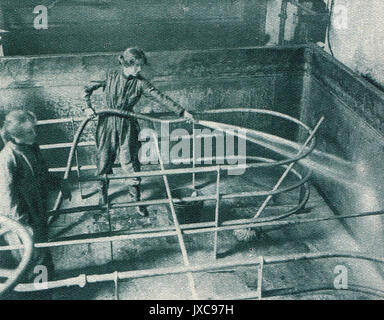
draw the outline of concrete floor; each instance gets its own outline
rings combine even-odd
[[[135,270],[182,265],[182,256],[176,237],[155,238],[114,242],[60,247],[52,248],[55,266],[59,279],[84,274],[100,274],[117,270]],[[264,228],[256,230],[256,236],[249,241],[239,241],[232,231],[219,232],[219,261],[239,261],[249,257],[281,255],[297,253],[344,250],[349,251],[358,251],[359,247],[339,220],[326,222],[295,225],[281,228]],[[370,263],[344,259],[325,259],[264,266],[263,288],[264,292],[274,292],[278,296],[278,289],[307,289],[311,287],[323,285],[332,286],[335,276],[334,269],[337,264],[347,266],[349,284],[356,284],[368,287],[381,288],[384,282],[377,267]],[[149,217],[143,218],[137,215],[134,208],[111,209],[110,227],[107,213],[99,211],[78,213],[60,216],[51,227],[51,238],[57,238],[98,232],[111,230],[140,229],[171,225],[167,205],[149,206]],[[257,284],[257,269],[253,267],[217,272],[208,272],[193,274],[200,299],[241,295],[255,291]],[[120,299],[191,299],[186,275],[172,275],[121,281],[119,285]],[[222,178],[221,191],[226,194],[241,191],[259,190],[267,186],[271,188],[281,172],[268,170],[248,170],[246,174],[239,176],[226,176]],[[105,282],[80,288],[74,287],[57,289],[53,293],[54,299],[113,299],[114,287],[113,282]],[[191,265],[212,262],[213,234],[209,233],[184,236]],[[221,202],[220,215],[226,220],[253,216],[261,202],[262,198],[249,198]],[[334,214],[315,188],[310,185],[311,194],[305,210],[286,219],[329,216]],[[370,299],[374,297],[346,292],[325,291],[320,293],[277,297],[284,299]],[[161,177],[144,178],[142,183],[143,199],[166,198],[165,188]],[[281,207],[297,203],[298,191],[292,191],[285,194],[274,197],[263,216],[281,213]],[[109,195],[110,201],[114,203],[132,200],[124,183],[115,181],[111,183]],[[198,174],[196,187],[204,194],[211,194],[215,192],[216,175]],[[62,207],[96,204],[98,200],[96,193],[83,201],[77,188],[71,202],[65,202]],[[171,188],[191,185],[191,175],[169,177]],[[214,201],[205,201],[202,213],[202,221],[214,220]],[[95,188],[93,184],[83,184],[83,193],[91,193]],[[278,206],[280,210],[274,210],[272,206]],[[292,176],[286,183],[292,183]]]

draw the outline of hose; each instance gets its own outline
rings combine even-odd
[[[332,20],[333,12],[334,8],[335,0],[332,0],[330,8],[329,19],[327,31],[328,45],[328,47],[332,56],[334,57],[334,54],[332,48],[330,36],[330,31],[332,24]]]
[[[172,123],[193,122],[205,126],[204,121],[185,119],[187,118],[165,119],[161,119],[137,113],[122,111],[111,109],[103,109],[98,111],[84,119],[77,130],[72,143],[67,161],[66,167],[63,179],[67,180],[71,171],[72,163],[80,137],[89,121],[98,116],[102,116],[111,115],[126,118],[134,118],[159,123]],[[207,113],[226,112],[251,112],[268,114],[280,117],[294,122],[300,125],[309,132],[311,131],[308,126],[296,119],[287,115],[272,111],[262,109],[242,108],[237,109],[233,108],[229,109],[211,110]],[[276,162],[275,165],[281,165],[295,161],[297,161],[307,156],[315,147],[315,138],[313,138],[312,142],[307,151],[296,157]],[[54,207],[52,211],[57,211],[62,203],[63,197],[61,190],[56,199]]]
[[[68,158],[66,167],[63,179],[66,180],[70,177],[69,176],[73,159],[80,137],[89,121],[98,116],[113,115],[120,116],[126,118],[130,118],[132,117],[144,120],[160,123],[164,122],[173,123],[177,123],[189,121],[189,120],[183,118],[175,119],[170,119],[164,120],[144,115],[125,111],[121,111],[110,109],[105,109],[98,111],[93,114],[88,116],[87,118],[82,121],[75,135],[73,140]],[[56,211],[60,206],[62,202],[63,198],[62,192],[60,191],[56,200],[53,210]]]

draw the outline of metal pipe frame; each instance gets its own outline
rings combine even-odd
[[[230,108],[232,109],[211,110],[207,113],[240,112],[253,112],[282,118],[293,122],[305,128],[310,133],[307,142],[311,141],[311,145],[306,152],[299,152],[295,157],[280,161],[274,161],[270,159],[266,160],[262,158],[257,158],[264,163],[249,164],[245,167],[264,167],[282,165],[287,163],[291,164],[291,169],[296,161],[306,156],[314,149],[315,145],[314,133],[304,124],[300,121],[287,115],[274,111],[262,109],[238,108]],[[98,115],[110,115],[128,118],[131,117],[135,117],[139,119],[148,120],[155,122],[183,122],[187,121],[183,119],[167,120],[162,120],[138,114],[107,109],[98,112]],[[76,133],[69,155],[64,179],[68,179],[71,168],[71,163],[76,152],[80,137],[88,122],[93,119],[93,115],[83,120],[83,121]],[[128,178],[138,176],[148,176],[170,174],[178,174],[177,169],[172,172],[165,172],[164,168],[162,168],[161,172],[141,172],[120,176],[107,175],[103,177],[88,178],[88,181],[92,180],[109,179],[117,179]],[[194,172],[208,172],[212,170],[217,170],[217,166],[213,167],[193,168],[188,170]],[[57,211],[62,201],[62,196],[59,192],[53,211]],[[243,193],[239,196],[252,196],[263,195],[263,193],[259,194],[252,192],[247,193]],[[269,196],[273,195],[273,192],[279,193],[289,191],[287,190],[273,190],[267,195]],[[237,166],[224,166],[223,164],[222,169],[237,168]],[[302,181],[298,184],[294,185],[295,188],[305,183]],[[186,169],[181,169],[180,173],[185,173]],[[73,123],[74,119],[72,118],[68,120]],[[303,151],[305,148],[307,143],[302,148]],[[153,204],[159,204],[158,200]],[[233,195],[234,198],[240,195]],[[200,121],[194,121],[198,123]],[[308,178],[310,173],[308,172]]]
[[[225,109],[220,109],[208,110],[203,113],[195,113],[196,115],[213,114],[220,113],[218,114],[227,113],[236,113],[241,112],[256,113],[278,117],[295,123],[305,129],[310,135],[311,131],[310,128],[298,119],[275,111],[263,109],[243,108],[227,108]],[[98,112],[98,114],[107,111],[117,116],[126,117],[132,117],[153,122],[162,123],[179,123],[186,122],[186,120],[180,119],[162,119],[146,116],[141,114],[126,112],[116,112],[116,110],[110,109],[105,109]],[[39,120],[37,124],[41,126],[51,124],[59,124],[83,121],[94,121],[94,115],[89,118],[79,117],[43,120]],[[71,147],[72,143],[59,143],[57,144],[49,144],[41,145],[40,148],[44,150],[46,149],[67,148]],[[83,142],[78,142],[77,146],[87,147],[88,146],[94,146],[96,142],[90,141]],[[206,137],[208,135],[202,134],[200,135],[196,135],[196,138]],[[193,124],[199,124],[198,121],[194,121]],[[193,135],[189,135],[188,138],[193,138]],[[311,146],[309,153],[314,147]],[[290,160],[296,160],[294,157]]]
[[[220,179],[221,175],[220,172],[220,168],[218,168],[217,171],[216,191],[216,195],[215,212],[215,227],[218,228],[220,223],[219,218],[220,198]],[[214,259],[217,259],[218,236],[218,231],[215,231],[214,234],[214,248],[213,253]]]
[[[169,123],[176,123],[187,122],[187,119],[171,119],[163,120],[136,113],[119,111],[111,109],[104,109],[89,117],[82,121],[74,137],[70,151],[64,176],[64,179],[68,179],[71,171],[73,158],[82,133],[89,122],[91,120],[96,116],[104,115],[115,116],[126,118],[135,118],[160,123],[166,122]],[[262,109],[240,108],[233,108],[231,109],[211,110],[207,113],[228,112],[250,112],[270,115],[291,121],[301,126],[311,134],[311,130],[304,123],[290,116],[274,111]],[[267,166],[275,166],[294,162],[307,156],[315,147],[315,139],[312,139],[311,144],[307,151],[298,156],[288,159],[280,161],[274,161],[271,163],[267,163]],[[62,200],[62,195],[60,191],[54,206],[54,210],[56,210],[60,207]],[[69,122],[75,121],[71,118]],[[199,123],[199,121],[194,121],[194,123]],[[132,177],[136,174],[133,174]]]
[[[256,219],[251,224],[248,219],[241,219],[222,222],[221,226],[215,228],[215,222],[211,222],[179,225],[184,234],[191,234],[208,233],[218,231],[224,231],[249,228],[268,227],[274,227],[288,226],[300,224],[322,222],[343,219],[357,218],[384,215],[384,211],[379,211],[375,212],[366,212],[347,215],[333,216],[318,218],[306,218],[277,221],[271,221],[259,222],[260,219]],[[170,236],[176,236],[175,227],[152,228],[136,230],[114,231],[112,236],[107,232],[68,237],[65,239],[43,243],[35,243],[34,248],[46,248],[71,245],[77,245],[108,242],[161,237]],[[23,249],[23,245],[11,245],[7,246],[0,246],[0,251],[18,250]]]
[[[171,211],[174,224],[176,231],[179,244],[182,254],[184,264],[187,268],[190,264],[186,248],[184,241],[182,232],[175,209],[172,195],[168,180],[167,175],[163,174],[163,179]],[[190,288],[192,293],[192,297],[196,300],[198,299],[198,295],[195,286],[194,277],[193,279],[192,273],[188,272],[186,274]],[[160,151],[157,139],[156,141],[155,146],[156,151],[159,161],[161,170],[164,170],[164,165],[162,160]]]
[[[281,190],[275,189],[268,192],[245,192],[237,194],[224,195],[220,198],[219,185],[217,185],[217,192],[216,196],[212,198],[216,200],[216,210],[215,208],[216,224],[214,254],[215,258],[217,254],[217,239],[219,215],[218,209],[219,207],[219,199],[229,199],[239,197],[243,197],[267,195],[270,196],[279,193],[288,191],[300,186],[304,185],[306,195],[294,210],[289,210],[288,214],[284,214],[277,217],[273,217],[259,220],[259,222],[271,220],[280,219],[294,213],[304,206],[309,197],[309,190],[306,182],[310,175],[310,169],[304,179],[298,172],[292,170],[301,180],[297,184]],[[286,171],[291,170],[296,159],[295,158],[302,158],[314,148],[316,142],[312,139],[316,131],[311,131],[307,126],[300,121],[292,117],[273,111],[261,109],[237,109],[234,108],[222,110],[225,112],[255,112],[280,117],[284,119],[292,121],[308,130],[310,134],[307,140],[300,150],[296,157],[281,161],[274,161],[270,159],[255,157],[252,158],[264,163],[248,164],[249,167],[254,166],[272,166],[281,165],[281,163],[290,163]],[[166,170],[162,164],[159,151],[158,153],[161,167],[161,171],[143,172],[120,176],[110,176],[92,178],[87,180],[112,179],[116,179],[129,178],[135,176],[147,176],[162,175],[166,181],[167,174],[178,174],[185,173],[185,169]],[[80,136],[86,125],[92,118],[90,117],[83,121],[75,135],[67,165],[65,178],[68,177],[73,155],[76,154],[77,146]],[[108,204],[107,210],[114,207],[125,207],[151,204],[155,205],[171,203],[173,207],[173,199],[169,201],[169,194],[168,199],[164,199],[145,201],[140,201],[122,204]],[[215,167],[192,168],[192,172],[207,172],[215,170],[218,171],[218,182],[219,184],[219,173],[222,168],[228,168],[228,166],[213,166]],[[110,114],[122,117],[131,117],[131,113],[104,110],[98,114]],[[190,201],[212,200],[211,197],[191,197],[188,199],[183,199],[178,201],[192,200]],[[59,196],[56,202],[55,207],[51,215],[64,214],[56,209],[60,204],[61,200]],[[100,209],[100,207],[91,206],[90,208],[84,207],[78,208],[82,211],[86,211]],[[313,142],[306,153],[303,151],[309,142]],[[220,110],[210,110],[209,113],[216,113],[221,112]],[[75,212],[79,211],[75,209],[64,213]],[[248,218],[247,222],[252,223],[253,221]],[[160,230],[159,236],[163,235]],[[161,122],[161,120],[156,119],[156,121]],[[72,125],[74,120],[71,118]],[[180,241],[182,249],[182,241]],[[193,137],[193,142],[196,140]]]
[[[304,178],[296,171],[292,169],[295,163],[309,154],[315,148],[315,142],[314,135],[316,130],[312,131],[304,124],[300,121],[291,117],[274,111],[259,109],[243,109],[225,109],[221,112],[255,112],[275,116],[292,121],[301,126],[308,131],[309,135],[308,139],[295,157],[279,161],[257,157],[254,158],[264,163],[248,164],[249,167],[264,167],[285,166],[290,170],[301,179],[298,183],[280,190],[276,188],[270,191],[252,192],[244,192],[236,194],[220,195],[220,170],[228,168],[239,168],[236,166],[215,166],[189,169],[192,173],[217,171],[217,178],[216,195],[212,197],[191,197],[195,202],[205,198],[207,200],[216,200],[215,219],[213,228],[207,224],[205,228],[201,228],[201,224],[193,224],[199,228],[184,229],[179,225],[174,207],[174,200],[172,197],[167,177],[170,174],[179,174],[186,173],[186,169],[181,169],[165,170],[161,157],[157,138],[156,148],[159,159],[161,170],[149,172],[140,172],[127,175],[117,176],[106,176],[101,179],[119,179],[128,178],[136,176],[162,176],[167,192],[168,199],[164,199],[148,201],[140,201],[119,205],[124,207],[151,203],[156,204],[162,204],[168,202],[171,209],[174,221],[174,226],[169,230],[134,233],[123,235],[104,237],[92,239],[82,239],[52,242],[41,244],[35,244],[35,248],[102,242],[109,241],[112,245],[112,241],[145,238],[171,236],[177,235],[183,256],[184,262],[186,268],[190,267],[188,258],[183,239],[183,233],[189,234],[204,232],[215,232],[215,243],[214,252],[215,258],[217,251],[217,235],[219,231],[246,228],[252,227],[251,219],[243,219],[244,221],[237,221],[232,225],[219,224],[219,205],[220,199],[268,195],[269,196],[294,189],[300,186],[306,186],[307,196],[303,198],[299,206],[304,206],[309,196],[309,191],[306,183],[309,178],[310,169]],[[92,115],[82,122],[75,135],[69,154],[64,179],[68,179],[72,166],[72,161],[77,152],[77,146],[81,135],[89,121],[93,119]],[[165,122],[172,123],[185,122],[185,119],[165,120],[161,120],[138,114],[113,110],[102,110],[96,115],[110,115],[128,118],[133,117],[144,120],[148,120],[156,122]],[[187,275],[192,292],[193,298],[197,297],[193,278],[190,271],[185,271]],[[61,203],[62,197],[60,193],[56,201],[55,206],[52,212],[56,214],[63,214],[58,210]],[[276,216],[262,219],[255,219],[256,226],[271,219],[275,220]],[[115,292],[117,289],[117,282],[119,275],[115,272],[112,279],[115,283]],[[16,246],[10,246],[6,247],[1,247],[0,251],[9,250],[14,250]],[[108,204],[107,206],[108,214],[113,205]],[[217,113],[221,110],[210,110],[210,113]],[[54,121],[46,121],[45,124],[58,123]],[[262,267],[257,271],[262,277]],[[305,152],[306,145],[311,141],[310,145]],[[74,123],[74,119],[71,117],[69,122]],[[76,167],[79,174],[79,163]],[[84,207],[80,207],[81,211],[84,211]],[[198,120],[193,122],[200,124]],[[193,161],[195,161],[195,155],[193,155]],[[278,217],[288,216],[285,214]],[[102,178],[97,176],[96,180]],[[261,299],[261,288],[259,297]],[[195,141],[193,132],[193,142]],[[77,180],[82,180],[79,176]],[[296,212],[291,210],[289,213]],[[92,209],[96,208],[92,205]],[[111,234],[112,230],[108,233]]]
[[[175,175],[180,174],[184,174],[194,172],[214,172],[218,170],[223,170],[229,168],[226,166],[212,166],[208,167],[204,167],[192,169],[190,168],[176,169],[145,171],[124,175],[106,175],[102,177],[91,177],[83,178],[79,181],[85,182],[86,181],[97,181],[112,180],[127,179],[133,177],[140,177],[157,176],[171,174]],[[263,196],[275,195],[293,190],[299,187],[304,187],[304,189],[309,189],[306,184],[310,177],[312,171],[308,170],[305,176],[301,175],[297,170],[293,169],[290,171],[298,178],[298,182],[286,187],[269,191],[258,191],[234,193],[221,195],[221,199],[231,199],[244,197]],[[166,199],[155,199],[153,200],[144,200],[136,202],[116,203],[110,205],[114,208],[121,207],[127,207],[141,205],[153,205],[166,204],[168,200]],[[90,206],[86,207],[79,207],[79,209],[73,208],[58,210],[53,210],[49,211],[49,215],[53,215],[78,212],[79,211],[87,211],[91,210],[102,209],[102,207],[96,206]],[[213,195],[206,195],[208,196],[186,197],[179,199],[174,199],[175,202],[188,201],[215,200],[217,198]],[[266,162],[271,161],[270,159],[258,157],[253,157],[253,159],[261,159]],[[251,163],[246,167],[250,168],[254,167]],[[282,167],[286,168],[289,166],[283,165]],[[231,166],[232,168],[236,168],[235,166]]]
[[[258,266],[258,285],[256,293],[243,294],[238,296],[224,297],[214,297],[210,299],[228,299],[232,300],[245,299],[262,299],[262,285],[263,275],[262,271],[265,266],[270,265],[308,260],[314,260],[336,258],[342,258],[366,261],[384,264],[384,258],[380,258],[368,255],[358,252],[321,252],[317,253],[309,253],[293,254],[277,256],[262,256],[245,260],[240,262],[218,262],[200,265],[179,266],[164,268],[117,272],[95,275],[90,275],[82,274],[78,276],[62,280],[45,282],[43,287],[43,285],[36,288],[35,284],[18,284],[14,290],[18,292],[31,292],[45,290],[49,290],[63,287],[78,286],[82,288],[88,284],[112,281],[116,284],[120,280],[133,279],[160,276],[189,273],[220,271],[237,268],[242,268]],[[298,294],[308,292],[314,292],[324,290],[331,290],[337,292],[341,291],[334,288],[322,286],[324,287],[311,288],[300,291],[290,289],[274,290],[278,295],[268,294],[268,292],[263,292],[270,298],[274,296]],[[366,288],[356,285],[350,285],[342,291],[353,291],[384,298],[384,291],[372,288]]]
[[[305,148],[314,136],[324,119],[324,117],[322,117],[318,122],[313,131],[312,131],[310,135],[301,147],[297,155],[299,155],[304,152]],[[273,191],[277,190],[281,184],[285,179],[291,170],[292,170],[295,163],[293,161],[286,169],[283,174],[275,185],[272,190]],[[264,209],[272,198],[272,195],[269,195],[264,201],[256,213],[254,217],[254,218],[258,218]]]
[[[6,280],[0,283],[0,297],[11,290],[15,286],[26,270],[32,258],[33,252],[33,240],[31,236],[25,228],[18,222],[5,216],[0,215],[0,237],[8,233],[12,233],[19,238],[23,251],[19,254],[21,254],[21,260],[16,268],[12,269],[8,269],[0,268],[0,277]]]
[[[304,151],[306,145],[310,140],[311,144],[306,152],[299,152],[295,158],[279,161],[275,161],[271,159],[267,159],[258,157],[251,157],[254,159],[263,163],[248,164],[249,167],[258,167],[283,165],[289,163],[287,170],[291,170],[297,159],[303,158],[313,150],[315,146],[315,139],[313,139],[315,131],[311,131],[307,126],[300,121],[292,117],[273,111],[261,109],[251,109],[233,108],[223,110],[223,112],[255,112],[275,116],[292,121],[303,127],[309,132],[309,136],[301,151]],[[279,193],[288,191],[300,186],[304,185],[304,192],[306,195],[294,210],[290,210],[286,213],[278,216],[260,220],[263,221],[281,219],[298,211],[304,206],[309,197],[309,189],[306,182],[309,178],[311,172],[309,169],[304,179],[298,172],[292,170],[301,180],[296,184],[287,188],[268,192],[268,196]],[[83,121],[75,135],[68,159],[66,170],[64,178],[68,178],[73,158],[76,154],[77,146],[80,136],[88,122],[94,118],[90,117]],[[97,179],[111,179],[129,178],[135,176],[146,176],[161,175],[165,177],[172,172],[165,172],[163,165],[160,171],[145,172],[141,172],[123,176],[110,176],[98,177]],[[164,204],[170,200],[162,199],[163,200],[142,201],[133,203],[107,205],[107,210],[109,215],[109,210],[113,207],[127,207],[135,205]],[[246,192],[238,194],[223,195],[223,199],[229,198],[244,197],[263,195],[263,192]],[[122,117],[130,117],[137,114],[104,110],[98,114],[110,114]],[[203,171],[208,172],[213,169],[220,170],[220,165],[215,167],[192,168],[193,171],[201,172]],[[61,194],[58,195],[53,212],[56,217],[59,213],[58,208],[61,203]],[[215,258],[217,253],[217,238],[218,228],[215,232],[215,239],[214,252]],[[172,174],[185,173],[185,168],[178,172],[173,171]],[[209,114],[220,112],[220,110],[210,110]],[[193,201],[202,200],[201,197],[193,199]],[[74,119],[70,117],[70,121],[73,125]],[[160,232],[157,236],[163,236],[164,234]],[[225,168],[229,168],[232,166],[221,166]],[[95,206],[92,206],[91,210],[95,210]],[[191,284],[193,280],[188,276]],[[157,122],[162,122],[162,120],[156,119]],[[179,118],[176,122],[182,121]],[[84,206],[80,209],[84,211]],[[77,171],[79,166],[77,162]],[[205,200],[209,200],[208,196]],[[75,210],[71,212],[79,212]],[[195,142],[194,137],[192,142]],[[216,206],[218,209],[218,202]],[[217,194],[215,198],[217,199]]]

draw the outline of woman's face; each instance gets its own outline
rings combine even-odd
[[[126,77],[127,76],[137,76],[141,71],[144,65],[142,61],[137,61],[136,63],[132,65],[127,67],[125,66],[123,66],[123,71]]]
[[[36,135],[37,137],[35,124],[29,121],[27,121],[21,125],[22,130],[20,130],[20,132],[17,137],[13,137],[15,141],[15,142],[20,143],[32,145],[36,142]]]

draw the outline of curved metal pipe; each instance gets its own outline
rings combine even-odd
[[[113,115],[125,118],[135,118],[160,123],[166,122],[169,123],[175,123],[188,122],[189,120],[184,118],[172,119],[168,119],[164,120],[140,114],[131,112],[108,109],[103,109],[90,116],[83,120],[77,130],[72,143],[67,162],[64,178],[68,180],[75,151],[81,135],[89,121],[96,116]],[[308,126],[296,119],[287,115],[278,112],[262,109],[240,108],[236,109],[233,108],[229,109],[224,109],[208,110],[208,113],[240,112],[252,112],[271,115],[283,118],[295,122],[310,132],[311,132]],[[270,166],[275,166],[294,162],[303,158],[311,152],[315,148],[315,137],[311,142],[311,144],[307,151],[293,158],[280,161],[276,161]],[[54,211],[58,210],[62,202],[62,194],[60,191],[56,201],[53,210]],[[196,123],[205,126],[197,120]]]
[[[21,260],[17,267],[13,270],[9,270],[12,274],[4,277],[8,279],[3,283],[0,283],[0,298],[10,291],[17,284],[19,280],[27,269],[32,257],[33,252],[34,248],[34,243],[32,237],[24,227],[23,225],[16,221],[5,216],[0,215],[0,225],[3,225],[6,231],[13,232],[18,236],[21,241],[23,251]],[[0,277],[2,277],[1,273]]]
[[[351,284],[348,284],[348,289],[336,289],[332,286],[328,285],[323,285],[306,289],[290,289],[272,290],[263,292],[263,298],[277,298],[281,296],[288,296],[292,297],[293,296],[306,294],[311,296],[312,295],[318,294],[323,291],[329,291],[335,293],[345,292],[349,292],[360,293],[365,295],[372,296],[382,299],[384,298],[384,291],[382,290]]]
[[[252,267],[260,264],[262,258],[264,266],[303,260],[338,258],[343,258],[374,262],[379,263],[384,263],[384,258],[379,258],[358,252],[319,252],[315,253],[294,254],[277,256],[264,256],[255,258],[251,258],[237,263],[225,262],[224,261],[207,264],[187,266],[180,266],[163,268],[127,271],[117,272],[117,278],[121,280],[150,277],[174,274],[182,274],[188,272],[200,272],[227,269],[232,269],[238,267]],[[116,277],[116,272],[111,273],[91,275],[82,274],[76,277],[62,280],[47,282],[46,288],[52,289],[56,288],[74,286],[84,287],[87,284],[109,281],[113,281]],[[384,291],[373,288],[352,285],[349,290],[383,297]],[[306,289],[296,292],[290,289],[282,289],[280,295],[291,294],[298,294],[308,292],[335,289],[327,287],[314,288]],[[32,284],[23,284],[19,284],[14,290],[20,292],[37,291],[36,287]],[[267,297],[271,297],[272,295],[267,293]],[[272,296],[280,296],[278,294]],[[45,291],[45,288],[40,289]]]
[[[245,112],[256,113],[275,116],[284,119],[294,122],[299,125],[301,126],[308,131],[312,130],[305,124],[299,120],[295,118],[285,114],[276,111],[264,109],[242,108],[227,108],[225,109],[216,109],[208,110],[204,111],[204,114],[208,113],[212,114],[217,113],[226,113]]]
[[[184,233],[189,235],[201,233],[207,233],[217,231],[222,231],[263,227],[290,226],[298,224],[313,223],[337,220],[346,219],[377,216],[383,215],[384,211],[378,211],[376,212],[367,212],[356,214],[318,218],[304,218],[283,220],[279,221],[261,222],[255,221],[253,224],[252,221],[246,221],[236,220],[224,221],[221,226],[216,228],[214,222],[203,222],[184,225],[180,225]],[[59,240],[45,243],[37,243],[33,246],[36,248],[43,248],[85,244],[109,242],[149,238],[153,238],[177,235],[172,227],[160,227],[158,228],[146,228],[139,231],[124,230],[118,231],[114,231],[112,236],[110,232],[98,233],[95,237],[91,237],[95,234],[91,234],[90,238],[83,237],[90,234],[57,239]],[[0,246],[0,251],[6,251],[19,249],[23,249],[23,245],[13,245],[11,246]]]

